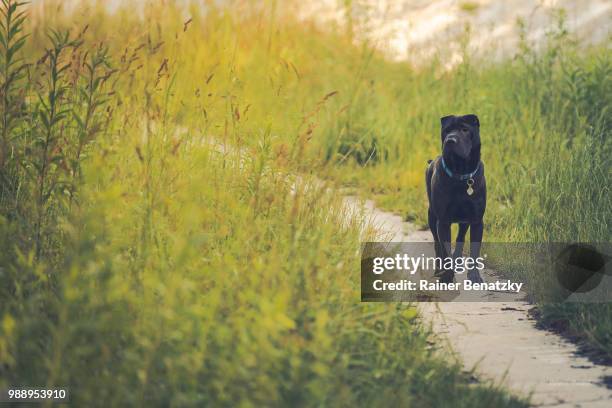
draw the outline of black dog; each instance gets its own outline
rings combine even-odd
[[[483,233],[483,220],[486,204],[486,188],[483,164],[480,159],[480,125],[477,115],[470,114],[463,116],[444,116],[441,120],[442,155],[429,162],[426,172],[427,193],[429,202],[428,221],[435,243],[436,256],[444,259],[450,255],[451,247],[451,223],[459,223],[456,246],[452,256],[456,258],[462,256],[464,241],[467,230],[471,227],[470,238],[470,256],[475,259],[479,256]],[[439,271],[441,282],[452,282],[454,278],[454,270]],[[468,279],[474,282],[482,282],[479,272],[472,268],[468,273]]]

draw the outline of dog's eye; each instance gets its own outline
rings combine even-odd
[[[460,130],[463,132],[468,132],[468,128],[464,127]]]

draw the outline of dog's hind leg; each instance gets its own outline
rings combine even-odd
[[[465,237],[469,227],[469,224],[465,223],[459,223],[458,233],[457,234],[456,243],[453,255],[453,258],[461,257],[463,253],[463,252]]]
[[[470,257],[474,259],[478,258],[480,255],[480,251],[482,240],[484,227],[482,222],[470,224],[471,233],[470,234]],[[483,282],[482,278],[479,273],[477,269],[473,269],[468,272],[468,277],[472,282],[479,283]]]
[[[438,219],[437,222],[437,233],[439,241],[438,244],[442,253],[436,256],[443,258],[443,264],[447,264],[444,261],[447,257],[450,257],[451,251],[451,226],[449,222],[442,221]],[[454,278],[454,271],[451,269],[444,271],[440,279],[440,282],[448,283],[453,282]]]
[[[428,222],[434,241],[434,245],[435,253],[436,257],[443,257],[443,250],[439,239],[437,230],[438,226],[438,222],[437,218],[433,212],[430,209],[428,212]]]
[[[437,225],[437,219],[436,217],[430,209],[428,212],[428,222],[433,238],[435,242],[438,242]]]
[[[437,222],[437,233],[439,242],[442,244],[443,254],[441,254],[445,257],[450,256],[451,250],[451,224],[448,222],[444,222],[438,219]]]

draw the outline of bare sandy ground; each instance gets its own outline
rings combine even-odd
[[[535,323],[528,315],[528,310],[534,306],[514,298],[512,302],[463,302],[419,303],[419,309],[425,321],[431,322],[433,330],[449,346],[448,351],[455,352],[468,370],[474,367],[477,377],[491,379],[506,386],[517,394],[526,396],[531,394],[533,406],[558,407],[612,407],[612,391],[603,383],[607,376],[612,376],[612,367],[600,366],[579,355],[577,347],[555,334],[536,328]],[[414,225],[403,221],[399,215],[379,210],[370,199],[364,202],[352,197],[345,197],[344,202],[347,212],[364,216],[378,232],[381,239],[400,242],[420,242],[433,240],[429,232],[417,230]],[[484,279],[490,281],[493,277],[484,275]]]
[[[350,16],[356,41],[370,41],[393,59],[408,60],[416,65],[434,54],[440,54],[442,62],[450,67],[461,61],[461,47],[467,25],[471,31],[466,45],[473,55],[485,55],[489,59],[512,56],[517,48],[520,39],[516,21],[520,19],[525,23],[528,34],[527,38],[536,48],[546,42],[546,33],[557,24],[556,16],[562,8],[566,16],[566,27],[583,45],[609,42],[612,24],[612,1],[606,0],[391,0],[353,0],[348,8],[339,0],[301,1],[299,15],[304,19],[313,20],[322,26],[337,25],[345,29]]]

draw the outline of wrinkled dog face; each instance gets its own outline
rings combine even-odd
[[[441,132],[442,148],[444,153],[453,153],[464,159],[468,159],[473,148],[480,146],[479,127],[479,121],[476,115],[471,114],[463,116],[448,116],[441,118]]]

